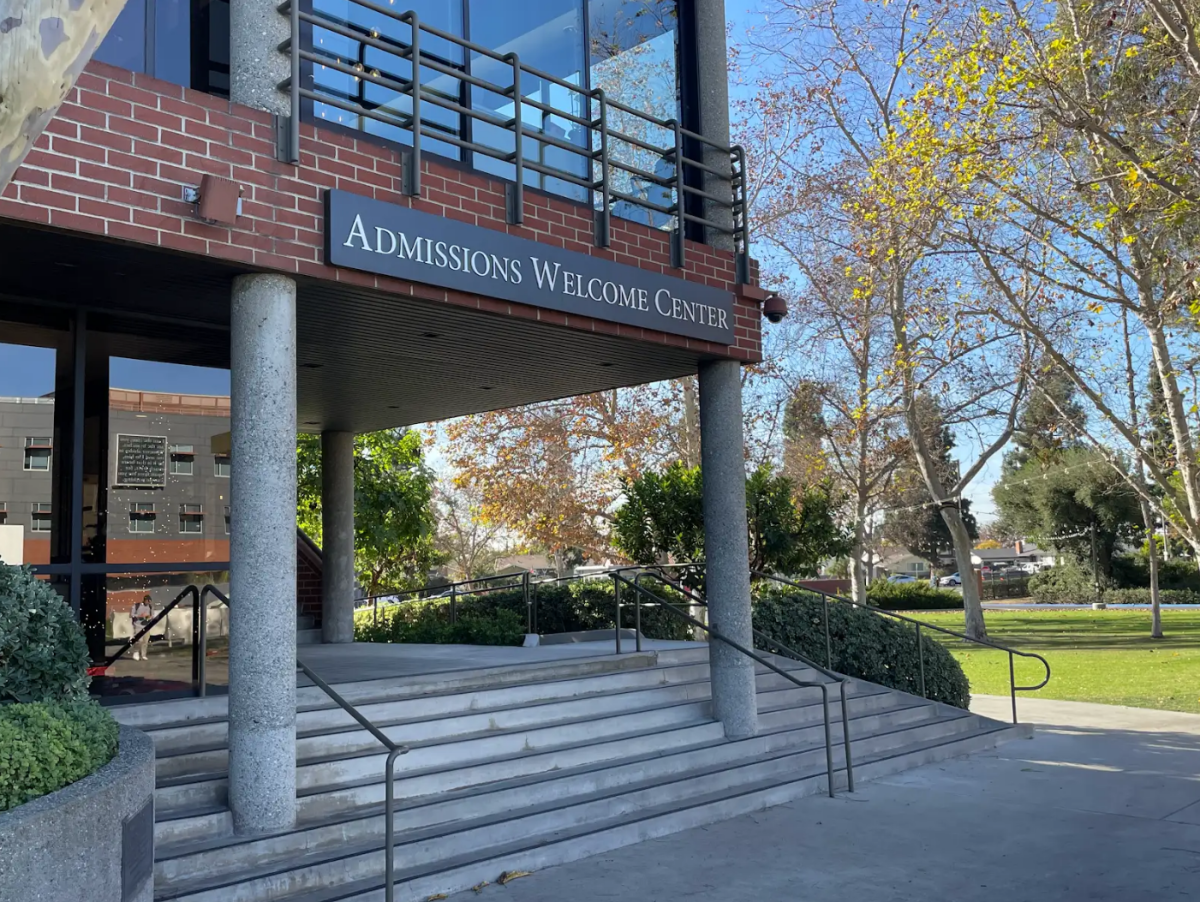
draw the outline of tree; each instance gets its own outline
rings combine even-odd
[[[746,133],[759,186],[755,201],[760,233],[788,217],[808,223],[839,256],[828,256],[853,284],[853,298],[876,309],[890,363],[885,371],[895,380],[898,409],[917,469],[949,532],[960,571],[970,572],[972,541],[959,504],[965,489],[1011,437],[1031,366],[1030,342],[1008,325],[967,311],[962,301],[986,289],[961,254],[947,253],[942,244],[951,213],[938,204],[938,183],[911,177],[916,167],[895,150],[906,145],[905,110],[920,86],[910,78],[909,58],[944,42],[944,31],[956,29],[963,12],[953,4],[887,3],[868,0],[849,5],[822,0],[774,0],[768,3],[766,25],[753,36],[750,64],[762,87],[752,101]],[[924,440],[918,398],[935,394],[949,425],[962,428],[974,452],[951,481],[939,472],[936,452]],[[974,638],[987,635],[977,586],[968,580],[963,592],[966,632]]]
[[[1064,449],[1082,447],[1082,431],[1086,423],[1086,413],[1077,399],[1075,386],[1068,376],[1053,367],[1046,367],[1034,377],[1028,398],[1022,411],[1013,436],[1013,449],[1006,453],[1004,459],[1004,471],[1019,471],[1029,460],[1036,460],[1048,466]]]
[[[808,486],[797,495],[789,478],[772,473],[767,466],[758,466],[746,481],[750,570],[801,576],[815,575],[822,561],[846,553],[847,537],[836,521],[837,498],[832,495],[828,486]],[[616,512],[615,541],[622,553],[635,562],[648,564],[701,562],[704,558],[702,471],[676,463],[659,472],[649,472],[625,484],[626,503]]]
[[[498,545],[498,540],[503,533],[503,528],[484,519],[482,512],[482,500],[479,493],[469,488],[456,486],[452,482],[439,485],[434,496],[437,520],[437,532],[436,547],[451,568],[451,576],[455,579],[470,579],[494,573],[497,561],[503,552]]]
[[[10,0],[0,5],[0,20],[3,24],[4,52],[0,54],[0,193],[4,192],[25,157],[74,86],[76,80],[124,7],[126,0]]]
[[[370,596],[424,584],[438,557],[434,542],[435,520],[432,503],[434,477],[423,461],[423,442],[420,433],[396,429],[355,436],[354,446],[355,518],[355,564],[359,582]],[[298,525],[319,545],[322,540],[321,513],[321,437],[301,434],[297,448],[298,488]]]
[[[1031,460],[993,489],[993,497],[1005,522],[1043,547],[1052,547],[1069,555],[1089,570],[1100,585],[1107,585],[1112,573],[1112,558],[1119,543],[1131,539],[1140,526],[1141,510],[1138,495],[1121,475],[1115,471],[1102,456],[1089,449],[1066,450],[1049,469],[1039,462]]]
[[[941,568],[944,558],[954,554],[953,535],[937,501],[931,497],[927,484],[918,469],[911,452],[905,454],[900,464],[892,498],[895,506],[884,517],[883,538],[928,561],[932,569]],[[930,398],[921,398],[918,402],[920,423],[924,443],[934,457],[937,474],[947,485],[957,480],[958,463],[950,457],[955,445],[953,433],[944,421],[938,404]],[[970,509],[970,499],[961,498],[956,501],[963,525],[972,543],[978,538],[978,527]],[[960,573],[971,573],[970,569],[962,570],[960,561]]]

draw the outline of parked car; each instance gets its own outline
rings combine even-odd
[[[917,581],[913,575],[909,574],[893,574],[888,577],[888,582],[897,583],[912,583]]]
[[[962,584],[960,573],[956,572],[949,575],[941,577],[938,581],[938,586],[961,586]]]

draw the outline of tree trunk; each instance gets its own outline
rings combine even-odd
[[[851,598],[856,602],[863,605],[867,603],[866,587],[867,583],[867,570],[864,558],[867,553],[865,537],[865,524],[860,517],[856,523],[850,558],[849,575],[851,590]]]
[[[1158,571],[1158,557],[1153,515],[1150,505],[1142,499],[1141,508],[1143,520],[1149,537],[1148,548],[1149,572],[1151,600],[1151,638],[1156,639],[1163,639]]]
[[[25,157],[73,87],[78,76],[106,35],[125,4],[125,0],[0,0],[0,193],[8,186]]]
[[[941,514],[951,534],[955,558],[960,576],[965,618],[965,634],[972,638],[979,639],[988,638],[981,603],[981,594],[971,558],[972,544],[960,511],[957,506],[943,506],[941,510]]]

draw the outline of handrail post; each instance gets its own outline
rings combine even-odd
[[[205,697],[207,693],[207,609],[203,594],[197,591],[198,604],[200,620],[199,633],[198,666],[199,697]]]
[[[832,661],[831,638],[829,618],[829,599],[823,596],[824,606],[824,627],[827,655],[827,668],[832,670]]]
[[[405,750],[401,748],[391,750],[386,762],[385,823],[385,902],[394,902],[394,765],[396,760]]]
[[[744,148],[740,145],[736,145],[731,149],[738,162],[740,198],[735,195],[735,203],[737,207],[733,212],[740,236],[741,245],[739,250],[736,243],[739,236],[735,236],[737,279],[741,284],[748,284],[750,280],[749,223],[747,206],[748,190],[746,160]]]
[[[512,72],[514,111],[513,123],[514,139],[514,157],[515,177],[514,182],[505,186],[506,192],[507,220],[510,224],[522,224],[524,203],[523,196],[524,187],[523,140],[523,96],[521,86],[521,69],[518,53],[509,53],[504,56],[511,63]]]
[[[373,619],[372,617],[373,626],[377,625],[378,617],[378,598],[377,596],[372,599],[373,613]]]
[[[597,247],[609,247],[611,242],[611,217],[610,212],[611,202],[609,174],[609,149],[606,96],[602,89],[597,89],[594,93],[599,102],[600,162],[600,186],[601,190],[600,207],[595,213],[595,243]]]
[[[419,196],[421,192],[421,167],[422,159],[421,142],[422,122],[421,99],[420,42],[420,22],[416,13],[412,12],[407,17],[411,27],[410,54],[411,71],[410,92],[412,99],[412,111],[411,120],[412,142],[403,181],[403,193],[412,196]]]
[[[523,598],[526,610],[527,628],[527,633],[531,634],[533,631],[533,619],[529,575],[529,571],[524,571],[522,579],[522,588]]]
[[[921,694],[923,698],[928,698],[926,687],[924,660],[923,653],[923,646],[921,638],[921,623],[916,623],[916,638],[919,662],[920,682]]]
[[[613,578],[615,609],[615,652],[617,655],[621,654],[621,602],[620,597],[621,589],[619,576],[614,573]]]
[[[201,685],[201,660],[198,656],[201,643],[201,628],[200,624],[201,602],[199,591],[192,586],[192,597],[193,619],[191,631],[192,637],[192,652],[193,658],[192,677],[194,686],[198,692]]]
[[[835,794],[831,731],[828,691],[827,684],[821,683],[821,687],[824,717],[825,747],[827,763],[827,787],[830,798],[834,798]]]
[[[634,621],[635,625],[635,650],[640,653],[642,650],[642,638],[640,612],[641,612],[641,598],[640,593],[635,591],[634,596],[635,617]]]
[[[451,584],[450,605],[450,621],[452,625],[457,623],[457,589],[456,584]]]
[[[671,236],[671,266],[682,270],[685,265],[684,220],[685,195],[684,188],[683,137],[679,119],[672,119],[671,123],[674,131],[674,172],[673,181],[675,192],[675,221]]]
[[[1016,696],[1015,675],[1014,656],[1012,651],[1008,651],[1010,675],[1010,689],[1013,723],[1014,724],[1018,723]]]
[[[841,704],[843,723],[843,739],[847,778],[847,787],[849,792],[855,792],[853,773],[847,697],[846,688],[846,679],[839,682],[840,688]]]

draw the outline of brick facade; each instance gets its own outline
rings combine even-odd
[[[230,261],[253,267],[348,284],[577,329],[688,348],[708,356],[757,361],[762,357],[760,311],[753,292],[739,293],[732,254],[688,241],[684,273],[670,268],[667,233],[613,217],[611,248],[595,248],[590,207],[528,189],[523,227],[505,223],[504,182],[426,153],[422,164],[423,196],[415,199],[402,194],[401,153],[396,147],[305,124],[301,130],[301,161],[297,167],[275,160],[275,126],[269,114],[140,74],[92,62],[0,200],[0,217]],[[325,265],[322,261],[322,191],[333,187],[645,269],[684,277],[735,293],[735,345],[721,345]],[[243,214],[234,228],[203,223],[182,196],[183,188],[197,186],[203,172],[231,178],[243,186]]]
[[[298,532],[297,541],[297,616],[302,619],[311,618],[311,628],[319,628],[322,624],[323,598],[322,582],[323,568],[321,552],[305,534]]]

